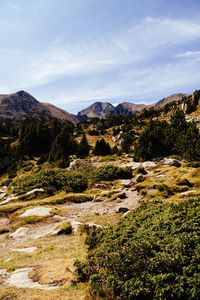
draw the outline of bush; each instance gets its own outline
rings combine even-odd
[[[144,203],[138,208],[132,211],[116,225],[105,228],[90,229],[85,243],[89,246],[89,253],[86,262],[75,261],[77,274],[79,279],[83,281],[89,281],[93,293],[111,299],[199,299],[200,291],[200,272],[199,268],[200,254],[199,223],[200,225],[200,203],[199,199],[192,199],[179,204],[165,203]]]
[[[194,162],[189,162],[185,164],[183,165],[187,167],[199,168],[200,166],[200,161],[192,161]]]
[[[49,170],[43,170],[37,173],[32,174],[25,177],[22,177],[13,182],[13,188],[14,186],[13,192],[19,194],[23,194],[33,189],[38,188],[43,188],[47,191],[51,190],[51,194],[59,190],[64,189],[68,189],[69,191],[80,192],[84,191],[87,187],[88,182],[87,178],[78,172],[72,171],[65,171],[61,169],[51,169]]]
[[[93,172],[92,176],[94,181],[102,181],[102,180],[106,181],[110,181],[118,179],[128,179],[132,178],[132,172],[131,168],[126,167],[126,168],[119,167],[112,165],[104,165],[106,166],[102,166],[95,170]]]

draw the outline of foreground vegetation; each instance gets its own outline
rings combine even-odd
[[[200,255],[200,199],[193,199],[178,204],[148,203],[144,203],[136,210],[131,212],[116,225],[104,229],[90,230],[86,239],[86,243],[89,247],[89,254],[85,263],[78,261],[75,264],[77,268],[77,273],[80,281],[89,281],[93,293],[113,299],[200,299],[200,271],[199,267]]]

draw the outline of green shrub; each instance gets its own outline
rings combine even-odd
[[[52,169],[48,170],[43,170],[37,173],[34,173],[30,175],[22,177],[13,182],[13,193],[23,194],[33,189],[38,188],[44,188],[47,192],[51,189],[51,194],[59,190],[63,189],[67,189],[74,192],[80,192],[84,191],[87,187],[88,182],[87,178],[78,172],[72,171],[67,171],[60,169]]]
[[[168,190],[169,190],[168,186],[165,184],[160,184],[155,187],[161,192]]]
[[[200,167],[200,161],[192,161],[194,162],[189,162],[183,165],[183,166],[188,167],[196,168]]]
[[[118,179],[128,179],[132,178],[132,172],[131,168],[126,167],[126,168],[119,167],[112,165],[104,165],[106,166],[102,166],[93,171],[92,176],[94,181],[102,181],[102,180],[106,181],[110,181]]]
[[[107,299],[174,299],[200,299],[200,271],[199,267],[200,255],[200,240],[199,236],[200,228],[200,199],[191,199],[178,204],[166,203],[144,203],[138,208],[132,211],[116,225],[104,228],[90,229],[85,243],[89,246],[89,253],[85,262],[76,261],[75,264],[78,277],[81,281],[89,281],[93,293],[103,296]]]

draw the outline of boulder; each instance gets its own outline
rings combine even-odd
[[[141,167],[142,164],[138,162],[130,162],[121,166],[124,167],[129,167],[133,170],[137,169],[137,168]]]
[[[146,168],[150,168],[158,166],[157,165],[157,163],[152,161],[146,161],[142,163],[141,162],[142,167]]]
[[[29,209],[24,212],[24,213],[20,215],[20,217],[24,217],[35,216],[42,217],[49,216],[50,214],[50,212],[52,208],[44,207],[36,207]]]
[[[162,164],[167,165],[178,167],[180,167],[182,163],[182,162],[176,159],[170,158],[164,158],[161,162]]]
[[[120,184],[123,185],[123,186],[128,188],[129,187],[133,186],[134,182],[133,184],[132,180],[127,179],[129,180],[124,179],[122,180],[120,180]]]

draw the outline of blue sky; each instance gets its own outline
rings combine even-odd
[[[38,100],[51,103],[68,111],[75,113],[96,101],[106,101],[116,104],[123,101],[128,101],[136,103],[152,103],[176,92],[190,93],[200,88],[200,0],[194,0],[55,0],[0,0],[0,94],[24,90],[30,93]]]

